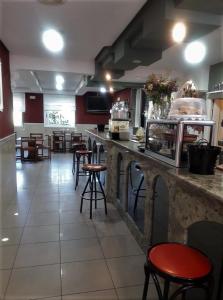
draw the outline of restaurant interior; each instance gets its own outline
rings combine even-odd
[[[176,300],[223,300],[223,0],[4,0],[0,1],[0,300],[7,300]]]

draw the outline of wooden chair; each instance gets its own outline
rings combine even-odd
[[[41,133],[30,133],[30,138],[43,139],[43,134]]]
[[[78,144],[82,143],[83,139],[82,138],[82,133],[72,132],[71,133],[70,147],[71,151],[75,145]]]
[[[65,147],[65,135],[64,131],[53,131],[53,151],[56,152],[65,152],[66,148]]]
[[[21,160],[22,162],[27,161],[34,161],[36,162],[38,158],[38,149],[36,145],[36,139],[34,138],[25,137],[21,137]]]
[[[43,134],[41,133],[30,133],[30,138],[35,139],[36,139],[36,145],[38,149],[37,152],[38,150],[38,157],[41,158],[43,157]]]

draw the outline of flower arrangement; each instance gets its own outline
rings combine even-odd
[[[168,101],[169,103],[171,99],[171,93],[177,91],[178,85],[177,87],[176,80],[171,80],[164,77],[162,75],[158,76],[154,74],[151,74],[148,78],[145,84],[144,89],[146,93],[152,101],[154,105],[155,104],[161,105],[164,97],[166,97]]]

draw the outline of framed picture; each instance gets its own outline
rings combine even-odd
[[[2,64],[0,60],[0,111],[3,111],[3,90],[2,75]]]

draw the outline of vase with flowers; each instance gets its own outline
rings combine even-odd
[[[159,75],[151,74],[148,78],[145,84],[144,88],[145,92],[148,97],[149,100],[153,107],[152,108],[151,117],[157,119],[163,119],[167,118],[170,107],[171,100],[171,96],[172,92],[176,92],[177,90],[177,84],[175,79],[169,79],[161,75]]]

